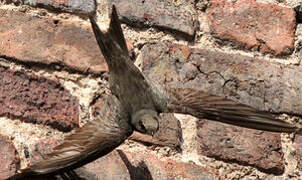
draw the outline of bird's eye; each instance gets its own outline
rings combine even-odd
[[[141,120],[140,122],[139,120],[139,123],[141,131],[146,132],[146,128]]]

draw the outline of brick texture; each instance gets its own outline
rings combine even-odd
[[[173,160],[168,159],[162,160],[150,154],[136,153],[127,152],[125,151],[118,150],[112,152],[106,157],[101,158],[96,161],[85,166],[83,171],[86,171],[86,173],[95,174],[98,179],[113,179],[124,179],[128,180],[133,179],[143,179],[147,180],[158,179],[183,179],[198,180],[202,179],[211,180],[217,179],[217,175],[214,175],[218,172],[214,169],[207,168],[203,168],[194,164],[190,163],[177,162]]]
[[[16,11],[2,10],[0,8],[0,24],[6,24],[0,27],[0,37],[1,41],[0,48],[0,56],[13,58],[26,63],[40,63],[49,65],[53,64],[62,65],[70,69],[85,72],[99,73],[107,71],[107,65],[97,44],[90,25],[82,25],[67,21],[58,21],[54,19],[48,18],[43,19]]]
[[[159,43],[157,44],[147,45],[142,48],[142,52],[138,58],[141,63],[144,74],[157,83],[169,85],[177,84],[179,86],[194,88],[210,93],[230,98],[259,109],[266,110],[272,110],[276,112],[299,113],[302,106],[297,98],[301,85],[298,79],[302,71],[298,68],[280,67],[280,65],[262,60],[240,55],[234,55],[211,51],[203,49],[192,49],[185,46],[175,45],[167,43]],[[200,146],[200,154],[219,159],[228,162],[235,162],[244,165],[250,165],[256,167],[262,171],[281,175],[284,171],[283,154],[281,150],[280,134],[274,134],[261,131],[249,130],[239,127],[234,127],[209,121],[204,122],[200,120],[198,128],[198,134]]]
[[[18,154],[13,144],[8,138],[1,135],[0,136],[0,150],[1,148],[0,155],[0,162],[1,160],[0,167],[0,179],[6,179],[11,176],[14,175],[19,167],[19,159]]]
[[[258,50],[262,53],[270,53],[276,55],[286,55],[291,54],[294,48],[294,37],[296,21],[295,16],[295,11],[292,9],[270,4],[259,3],[254,0],[240,0],[235,2],[231,2],[226,0],[212,0],[210,7],[207,12],[209,22],[211,31],[214,36],[224,41],[221,42],[229,41],[241,48],[246,48],[254,50]]]
[[[118,9],[121,21],[135,27],[155,27],[157,28],[171,31],[173,34],[175,33],[189,40],[193,40],[195,34],[194,23],[193,18],[190,13],[180,8],[178,8],[166,2],[158,0],[150,0],[146,1],[136,0],[110,0],[110,4],[115,4]]]
[[[302,170],[302,136],[300,135],[296,135],[294,141],[294,145],[296,152],[296,153],[297,164],[298,162],[297,167],[299,170]]]
[[[302,116],[302,66],[294,66],[300,62],[300,41],[301,1],[285,0],[261,2],[257,0],[186,0],[174,1],[152,0],[109,0],[108,2],[97,0],[0,0],[0,62],[5,59],[5,67],[0,64],[0,115],[9,119],[19,119],[25,122],[43,124],[66,132],[79,126],[79,100],[63,87],[59,82],[45,78],[42,73],[38,76],[32,74],[31,69],[60,73],[68,72],[85,74],[90,78],[108,77],[108,67],[97,44],[87,16],[98,12],[97,18],[103,21],[105,17],[103,13],[110,9],[112,4],[116,5],[120,20],[127,25],[122,27],[133,42],[127,41],[127,45],[130,50],[131,58],[139,64],[145,76],[160,85],[176,85],[186,88],[192,88],[228,98],[256,108],[278,114]],[[169,148],[155,148],[159,151],[150,152],[152,148],[142,150],[132,141],[127,141],[120,150],[115,150],[109,154],[71,172],[66,172],[60,179],[197,179],[261,179],[299,177],[302,170],[302,137],[295,136],[293,149],[288,136],[281,147],[280,133],[271,133],[232,126],[199,118],[196,128],[194,122],[183,122],[186,128],[184,152],[175,155]],[[180,123],[172,114],[161,114],[160,130],[153,136],[135,133],[129,138],[145,145],[168,146],[180,150],[183,141]],[[0,135],[0,179],[6,178],[16,173],[20,165],[19,157],[12,142],[13,138],[21,133],[8,138]],[[32,138],[37,139],[36,143],[24,150],[25,156],[30,163],[37,162],[63,140],[54,138],[40,139],[34,133]],[[106,87],[106,84],[91,83],[88,88],[79,81],[74,82],[79,84],[77,91],[88,93],[97,97],[102,93],[98,86]],[[102,106],[102,98],[92,101],[89,107],[81,109],[85,121],[97,114],[94,108]],[[205,164],[201,166],[185,161],[193,155],[197,162],[200,157]],[[250,56],[229,53],[230,48],[245,50]],[[154,28],[162,32],[154,36],[149,28]],[[293,167],[292,156],[298,161],[297,169]],[[15,64],[25,65],[27,70],[16,68]],[[291,152],[284,163],[283,152]],[[57,179],[43,176],[36,179]],[[149,37],[136,36],[138,32]],[[15,147],[24,147],[23,141]],[[177,161],[167,157],[167,154],[177,159]],[[256,58],[264,55],[266,59]],[[204,160],[204,156],[212,158]],[[218,50],[223,48],[224,53]]]
[[[12,1],[16,4],[24,4],[29,5],[33,7],[41,7],[46,9],[53,10],[60,12],[65,12],[77,14],[86,14],[86,15],[95,13],[96,9],[96,4],[95,0],[3,0],[8,3]]]
[[[244,128],[236,127],[220,123],[204,120],[199,120],[197,124],[198,133],[197,131],[199,147],[198,151],[202,155],[215,158],[227,162],[235,162],[244,165],[250,165],[256,167],[261,170],[265,172],[280,175],[284,173],[284,169],[283,154],[281,144],[280,133],[274,133],[266,132]]]
[[[0,116],[12,117],[20,119],[26,122],[39,123],[51,126],[58,129],[66,131],[78,126],[79,120],[78,99],[73,96],[58,83],[57,82],[40,77],[32,76],[20,71],[11,70],[0,66]]]
[[[229,54],[201,49],[193,49],[183,46],[161,43],[156,44],[147,45],[142,48],[142,52],[139,57],[139,61],[141,61],[144,74],[159,84],[173,84],[177,83],[180,86],[194,88],[213,94],[235,100],[261,110],[266,110],[278,113],[298,114],[301,115],[302,109],[302,92],[301,88],[302,69],[299,67],[287,66],[259,59],[241,55],[233,54]]]
[[[88,179],[101,179],[103,180],[120,179],[130,180],[135,179],[144,179],[148,180],[155,179],[189,179],[196,180],[203,179],[212,180],[217,179],[217,170],[209,168],[204,168],[191,163],[176,162],[176,161],[170,159],[162,160],[153,155],[149,154],[139,153],[133,153],[120,150],[115,150],[107,155],[96,160],[82,167],[75,170],[77,177]],[[43,156],[43,152],[49,152],[49,149],[53,148],[55,143],[51,140],[46,140],[47,143],[39,142],[34,146],[41,147],[34,153],[40,153],[40,157]],[[43,176],[39,178],[43,180]],[[48,141],[50,143],[47,145]],[[38,156],[35,157],[39,158]]]

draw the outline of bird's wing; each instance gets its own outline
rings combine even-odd
[[[82,128],[76,129],[74,133],[66,137],[61,145],[55,147],[52,153],[46,155],[46,158],[21,171],[21,172],[29,174],[45,174],[60,170],[73,169],[104,155],[110,152],[122,143],[123,143],[126,138],[132,134],[133,130],[129,123],[128,116],[122,109],[119,102],[115,96],[109,96],[94,112],[94,120],[85,124]]]
[[[267,112],[260,111],[246,105],[241,104],[232,100],[227,99],[217,96],[206,93],[202,91],[197,90],[188,88],[176,88],[170,87],[165,89],[168,97],[167,110],[169,112],[174,112],[188,114],[192,115],[198,118],[203,118],[216,121],[239,126],[244,127],[261,130],[276,132],[296,132],[296,127],[288,123],[278,119],[274,118],[273,115]]]

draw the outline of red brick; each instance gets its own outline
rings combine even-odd
[[[248,165],[256,167],[261,170],[268,173],[272,173],[278,175],[283,174],[285,166],[284,165],[282,148],[281,143],[280,133],[274,133],[266,132],[244,128],[237,127],[216,122],[203,120],[199,120],[197,125],[198,133],[199,153],[206,156],[211,157],[228,162],[235,162],[244,165]]]
[[[154,155],[148,154],[144,154],[140,152],[134,152],[136,153],[121,151],[123,150],[114,150],[114,151],[84,166],[79,168],[75,171],[79,177],[87,179],[100,179],[104,180],[115,179],[123,179],[127,180],[134,179],[176,179],[174,178],[183,179],[190,179],[194,180],[205,179],[217,179],[218,171],[214,169],[201,167],[192,163],[179,162],[169,159],[164,160],[158,158]],[[38,141],[35,146],[34,144],[35,150],[31,152],[32,160],[33,162],[41,158],[46,153],[48,153],[60,142],[55,139],[48,139],[46,140]]]
[[[13,2],[16,4],[24,4],[29,5],[33,7],[40,7],[61,12],[66,12],[78,14],[86,14],[86,15],[95,13],[96,7],[96,5],[95,0],[26,0],[28,1],[20,0],[14,0]],[[12,1],[10,0],[4,0],[8,3],[10,3]]]
[[[296,135],[294,141],[294,145],[296,152],[296,156],[298,164],[297,167],[300,170],[302,170],[302,136],[300,135]]]
[[[254,0],[240,0],[233,3],[226,0],[212,0],[209,10],[207,12],[208,18],[210,22],[210,28],[214,36],[220,39],[233,42],[233,44],[239,47],[248,48],[254,50],[258,50],[263,53],[271,53],[275,55],[286,55],[291,54],[294,48],[294,37],[296,20],[295,17],[295,11],[292,9],[271,4],[258,3]]]
[[[14,175],[19,167],[19,162],[20,162],[18,154],[13,144],[8,138],[1,135],[0,136],[0,163],[0,179],[6,179],[11,176]]]
[[[150,79],[159,84],[174,85],[185,88],[194,88],[199,90],[231,99],[250,106],[260,110],[270,111],[278,113],[298,114],[302,115],[302,67],[283,65],[258,58],[249,57],[237,54],[230,54],[196,48],[189,49],[184,51],[185,48],[174,44],[166,43],[146,44],[142,49],[139,57],[142,63],[142,69],[144,74]],[[190,52],[189,56],[185,52]]]
[[[66,131],[78,126],[79,120],[79,106],[78,99],[70,94],[70,92],[63,87],[57,82],[44,78],[28,74],[21,71],[11,70],[0,66],[0,116],[12,117],[20,119],[26,122],[39,123],[47,125],[50,125],[55,128]]]
[[[142,0],[110,0],[110,4],[115,4],[118,10],[120,17],[121,21],[135,27],[154,27],[171,31],[173,35],[176,34],[181,36],[189,40],[193,40],[195,35],[195,28],[193,18],[190,13],[187,12],[182,8],[174,6],[164,1],[156,0],[140,1]]]
[[[21,12],[6,10],[0,10],[0,24],[6,24],[0,27],[0,37],[1,41],[0,48],[0,57],[10,57],[18,60],[19,61],[46,64],[54,64],[63,65],[73,70],[96,73],[104,72],[108,70],[107,65],[97,44],[91,28],[89,24],[85,25],[80,23],[76,23],[66,20],[60,20],[48,18],[47,17],[43,18],[32,16]]]
[[[153,155],[149,154],[138,153],[134,153],[118,150],[112,152],[106,156],[99,159],[79,169],[78,172],[80,172],[86,177],[93,174],[98,179],[128,179],[126,180],[135,179],[144,179],[148,180],[155,179],[188,179],[192,180],[209,179],[217,179],[218,170],[204,168],[191,163],[178,162],[170,159],[162,160]]]

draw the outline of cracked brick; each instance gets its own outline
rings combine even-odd
[[[176,84],[183,87],[195,88],[202,91],[228,98],[261,110],[270,111],[277,113],[282,113],[302,115],[302,88],[302,71],[301,67],[284,65],[246,56],[235,54],[229,54],[201,49],[192,49],[173,44],[166,43],[158,43],[146,45],[142,48],[142,52],[137,59],[142,65],[142,69],[145,75],[159,84]]]
[[[295,66],[287,66],[250,57],[234,54],[229,54],[202,49],[193,48],[167,43],[157,43],[155,44],[148,44],[143,47],[140,55],[138,56],[137,61],[141,63],[143,73],[158,84],[175,85],[185,88],[192,88],[231,99],[261,110],[272,111],[276,113],[284,113],[301,115],[302,110],[301,91],[302,68]],[[247,129],[239,127],[234,127],[209,121],[205,122],[200,120],[198,128],[198,132],[200,147],[199,152],[201,154],[216,158],[228,162],[235,162],[244,165],[248,165],[256,167],[260,170],[265,172],[277,174],[282,174],[284,170],[283,154],[281,150],[280,134]],[[254,147],[255,144],[260,146]]]

